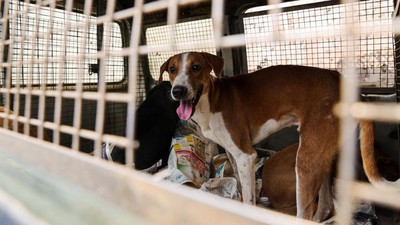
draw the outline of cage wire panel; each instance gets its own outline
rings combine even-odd
[[[27,95],[28,92],[39,90],[55,90],[66,91],[80,88],[84,91],[97,91],[100,78],[100,60],[96,55],[103,48],[107,47],[110,52],[119,51],[128,45],[122,35],[128,35],[123,23],[112,22],[107,27],[97,23],[97,17],[102,15],[101,9],[105,8],[106,1],[97,1],[96,8],[92,9],[87,14],[83,14],[83,5],[70,3],[70,11],[60,9],[59,5],[66,7],[67,3],[62,1],[42,3],[33,4],[28,1],[8,1],[8,14],[10,14],[8,40],[15,40],[12,44],[5,46],[5,50],[10,52],[8,61],[11,63],[9,75],[10,87],[15,87],[23,90],[21,94],[11,95],[9,100],[6,104],[10,104],[11,109],[25,115],[29,111],[30,118],[38,119],[38,95]],[[74,114],[79,113],[75,109],[75,102],[73,98],[62,96],[58,98],[46,94],[45,99],[44,120],[48,122],[56,122],[60,125],[73,126]],[[128,68],[127,63],[127,56],[111,55],[107,57],[103,81],[107,83],[107,90],[117,89],[121,92],[127,79]],[[107,113],[107,125],[104,129],[109,133],[121,135],[125,127],[124,122],[112,123],[112,121],[120,119],[126,111],[126,105],[109,101],[106,105],[111,113]],[[79,128],[90,130],[94,130],[96,118],[96,100],[90,99],[83,99],[80,105],[82,116],[74,118],[82,120]],[[58,131],[53,133],[50,127],[45,134],[63,146],[71,147],[72,139],[71,132]],[[89,151],[94,148],[90,138],[82,137],[78,148],[83,151]],[[56,101],[61,110],[64,115],[56,115]],[[108,34],[108,42],[102,43],[103,32]],[[30,110],[25,109],[26,104],[30,104]],[[31,102],[24,103],[29,98]],[[3,76],[5,82],[7,76]]]
[[[272,1],[276,5],[258,12],[250,11],[243,14],[244,34],[224,35],[224,1],[213,0],[210,16],[193,21],[178,21],[178,10],[181,5],[197,4],[199,0],[175,1],[160,1],[145,3],[141,0],[136,0],[133,7],[118,11],[118,1],[84,1],[83,5],[71,0],[61,1],[25,1],[9,0],[1,2],[0,30],[1,34],[0,49],[2,54],[0,87],[3,124],[0,137],[0,153],[11,159],[7,154],[14,154],[21,159],[21,165],[28,161],[35,167],[42,167],[76,185],[89,189],[103,198],[134,214],[148,222],[160,224],[184,224],[191,220],[195,224],[214,224],[218,222],[233,224],[309,224],[313,223],[258,208],[220,199],[210,195],[158,182],[156,178],[130,171],[133,161],[135,109],[145,97],[145,68],[151,74],[151,80],[157,80],[160,65],[170,56],[179,52],[193,50],[215,53],[224,48],[245,47],[249,72],[275,64],[302,64],[340,70],[346,78],[364,86],[385,87],[394,87],[396,73],[398,81],[398,60],[400,23],[398,17],[392,17],[393,10],[399,2],[370,0],[358,2],[342,0],[343,4],[296,10],[285,10],[281,1]],[[369,185],[354,183],[352,173],[354,145],[345,145],[341,159],[338,187],[339,224],[349,224],[352,213],[352,199],[363,199],[400,208],[400,196],[398,192],[377,189]],[[389,104],[383,106],[356,102],[357,94],[356,90],[344,87],[342,91],[339,112],[342,136],[351,136],[356,119],[375,119],[399,122],[399,105]],[[127,149],[127,168],[115,167],[96,159],[104,142],[111,142]],[[167,9],[168,17],[160,26],[142,27],[143,14]],[[153,217],[154,211],[145,209],[152,209],[164,215],[162,219]],[[94,157],[75,152],[80,150],[93,153]],[[199,217],[198,210],[208,214]],[[173,203],[191,204],[185,207]],[[47,174],[39,169],[38,175]]]
[[[394,67],[392,21],[393,1],[362,1],[349,4],[343,4],[309,8],[310,9],[298,9],[286,10],[278,15],[265,14],[269,11],[246,13],[243,21],[245,34],[260,40],[246,46],[248,68],[250,72],[273,65],[284,64],[292,64],[313,66],[336,70],[343,72],[343,65],[347,56],[345,31],[341,28],[352,21],[360,25],[354,28],[357,35],[354,39],[355,43],[354,56],[355,66],[359,81],[362,86],[379,87],[394,87]],[[297,34],[310,33],[315,37],[269,42],[262,41],[263,36],[273,33],[275,29],[281,32],[287,32]],[[382,26],[370,27],[365,23],[379,20]],[[335,33],[331,36],[317,35],[322,31]],[[346,12],[351,7],[358,14],[350,14]]]

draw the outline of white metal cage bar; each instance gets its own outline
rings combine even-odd
[[[342,146],[340,153],[340,156],[338,170],[338,182],[336,183],[338,188],[337,195],[338,203],[339,207],[337,208],[338,220],[339,224],[349,224],[352,218],[353,203],[352,199],[353,199],[352,195],[353,187],[350,183],[346,183],[346,181],[352,181],[355,177],[355,166],[354,164],[356,157],[355,151],[356,147],[356,140],[355,135],[353,135],[357,122],[353,117],[350,116],[340,117],[340,127],[339,146]],[[347,14],[359,13],[354,11],[352,5],[346,8],[345,14],[347,19],[346,22],[347,26],[343,27],[347,46],[347,48],[343,49],[345,55],[346,55],[343,74],[345,76],[341,80],[341,103],[347,107],[357,101],[358,91],[357,89],[351,87],[348,83],[357,83],[355,76],[354,57],[355,45],[354,47],[355,36],[353,31],[358,25],[351,22],[352,16],[347,16]],[[352,1],[344,1],[344,3],[350,2]]]

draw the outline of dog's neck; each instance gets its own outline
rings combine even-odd
[[[216,90],[219,89],[220,81],[220,79],[210,75],[210,78],[207,85],[206,84],[202,95],[200,98],[193,115],[192,118],[201,128],[203,133],[204,133],[209,130],[210,130],[209,124],[210,114],[213,110],[212,105],[211,106],[213,100],[215,96],[214,95],[218,93],[219,95],[219,91]]]
[[[208,97],[209,92],[204,92],[206,93],[203,93],[198,102],[194,113],[192,117],[192,119],[198,123],[202,128],[207,125],[208,127],[208,123],[210,108],[209,95]]]
[[[200,99],[196,107],[195,113],[192,117],[193,120],[200,126],[202,134],[208,139],[220,145],[222,144],[220,141],[213,133],[210,126],[211,125],[210,120],[213,114],[211,113],[210,112],[210,99],[209,92],[203,94]]]

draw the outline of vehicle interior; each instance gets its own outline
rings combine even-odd
[[[292,1],[228,0],[134,0],[9,0],[0,2],[0,48],[2,56],[0,75],[0,115],[2,119],[0,133],[0,199],[0,224],[4,217],[4,224],[39,224],[44,220],[48,224],[132,224],[201,224],[316,224],[271,210],[261,204],[249,207],[243,205],[240,200],[224,199],[208,193],[196,194],[200,188],[196,181],[174,186],[165,180],[171,167],[171,148],[163,149],[165,160],[149,173],[135,167],[135,150],[141,145],[136,137],[158,119],[137,111],[150,97],[153,89],[158,86],[161,65],[173,55],[187,51],[207,52],[224,58],[223,78],[249,73],[274,65],[299,65],[317,67],[338,71],[355,83],[356,88],[342,89],[341,96],[344,107],[338,117],[344,121],[348,118],[352,121],[362,119],[373,120],[375,125],[375,148],[379,150],[381,173],[393,180],[400,178],[399,129],[400,38],[399,0],[338,1],[334,0],[296,0]],[[346,206],[344,212],[339,209],[334,221],[340,224],[400,224],[400,192],[377,189],[368,184],[357,159],[357,135],[354,136],[355,145],[351,147],[355,160],[338,164],[338,174],[351,170],[351,180],[335,189],[339,196],[346,196],[337,203]],[[299,140],[298,127],[290,127],[277,132],[255,146],[260,160],[259,169],[267,158]],[[357,114],[350,109],[359,101],[365,114]],[[155,133],[150,141],[154,146],[163,141]],[[157,113],[165,115],[165,108],[153,108]],[[365,210],[353,200],[368,203]],[[161,71],[162,80],[169,81],[168,74]],[[223,148],[216,147],[217,154],[225,153]],[[173,136],[166,136],[168,147]],[[156,125],[156,131],[167,127]],[[207,167],[207,174],[216,169]],[[115,147],[114,154],[106,151]],[[168,104],[174,104],[169,95]]]

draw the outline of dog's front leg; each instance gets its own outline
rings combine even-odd
[[[209,120],[209,129],[204,129],[202,126],[202,131],[204,136],[216,142],[222,146],[228,152],[228,156],[233,168],[235,174],[238,174],[238,183],[240,183],[241,190],[243,202],[249,204],[255,204],[255,161],[257,154],[255,150],[251,145],[250,139],[246,139],[246,137],[250,137],[250,135],[244,135],[242,131],[235,130],[237,127],[233,129],[229,130],[226,126],[223,118],[221,113],[215,113]],[[240,134],[243,140],[239,141],[234,137],[233,133]]]
[[[244,203],[255,205],[255,198],[256,200],[255,191],[255,165],[256,153],[247,154],[239,150],[236,154],[232,154],[233,160],[230,161],[236,161],[232,165],[236,164],[236,170],[238,174],[240,186],[241,187],[242,199]]]

